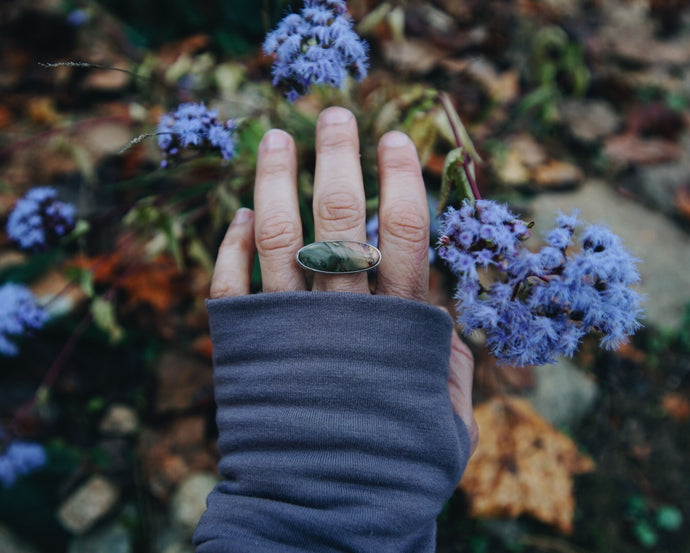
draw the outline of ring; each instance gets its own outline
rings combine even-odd
[[[336,274],[346,274],[367,271],[377,266],[381,260],[381,252],[376,247],[362,242],[341,240],[315,242],[303,247],[297,252],[296,258],[299,265],[308,270],[321,273]]]

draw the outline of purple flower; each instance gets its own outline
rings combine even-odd
[[[636,261],[623,246],[619,237],[603,226],[588,226],[582,232],[579,252],[567,256],[567,250],[578,222],[575,216],[558,215],[555,228],[547,234],[547,244],[534,254],[521,245],[529,235],[528,226],[511,214],[507,208],[486,200],[479,200],[472,206],[467,200],[460,210],[448,209],[443,218],[442,235],[438,243],[439,254],[460,279],[456,296],[460,323],[466,333],[481,330],[486,334],[488,348],[502,363],[517,365],[547,364],[554,361],[557,355],[573,356],[584,334],[598,332],[602,347],[616,348],[640,326],[640,296],[631,286],[640,282]],[[471,243],[467,232],[473,236]]]
[[[184,103],[179,105],[176,111],[164,115],[160,118],[157,130],[158,144],[164,156],[160,167],[166,168],[171,161],[178,161],[181,157],[181,150],[186,149],[194,149],[202,151],[217,150],[225,161],[234,158],[236,145],[234,134],[235,126],[232,120],[223,123],[219,120],[217,111],[206,108],[204,104]]]
[[[47,316],[44,310],[38,306],[32,293],[28,288],[22,285],[13,283],[8,283],[0,286],[0,355],[13,356],[18,355],[18,347],[12,340],[32,331],[40,329],[46,321]]]
[[[46,250],[74,228],[76,210],[73,204],[57,201],[57,190],[51,187],[37,187],[32,189],[22,198],[18,200],[16,205],[8,218],[6,229],[9,238],[18,244],[21,249],[32,251]]]
[[[29,474],[45,465],[47,457],[43,446],[37,443],[15,441],[9,445],[4,454],[0,455],[0,481],[6,487],[11,487],[18,477]]]
[[[288,100],[294,101],[299,97],[308,93],[312,85],[327,85],[333,87],[340,87],[348,74],[358,80],[362,80],[367,74],[367,45],[355,32],[344,0],[305,0],[304,6],[299,14],[289,14],[278,24],[277,28],[267,35],[263,45],[264,54],[274,56],[274,63],[272,71],[273,85],[282,87]]]

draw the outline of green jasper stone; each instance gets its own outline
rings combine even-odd
[[[297,260],[300,265],[312,271],[330,273],[351,273],[369,270],[380,263],[381,255],[378,249],[368,244],[354,241],[325,241],[323,242],[315,242],[303,247],[297,254]]]

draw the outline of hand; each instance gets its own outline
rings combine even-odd
[[[249,294],[254,255],[258,250],[264,292],[299,291],[308,290],[305,272],[296,263],[296,252],[304,245],[298,203],[296,149],[292,136],[274,128],[265,134],[259,147],[254,197],[255,213],[245,208],[238,211],[221,244],[211,286],[210,298],[232,297]],[[382,259],[377,271],[375,293],[428,303],[429,273],[428,253],[429,237],[429,215],[424,184],[415,146],[405,134],[393,130],[382,137],[378,149],[378,161],[380,172],[379,243]],[[333,107],[323,111],[318,120],[316,130],[316,163],[313,205],[316,241],[331,240],[366,241],[365,197],[361,172],[357,124],[353,115],[343,108]],[[473,360],[469,349],[453,331],[451,346],[449,392],[453,408],[469,428],[473,452],[479,435],[472,411]],[[343,275],[317,274],[313,278],[312,290],[370,293],[366,273]]]

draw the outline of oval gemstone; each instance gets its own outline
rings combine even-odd
[[[373,268],[378,265],[381,259],[381,253],[377,248],[369,244],[353,241],[323,241],[310,244],[300,249],[297,254],[297,262],[305,268],[316,272],[329,273],[351,273],[365,271]]]

